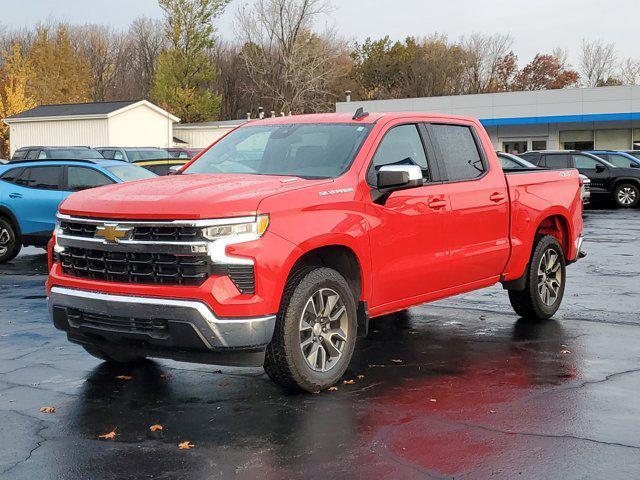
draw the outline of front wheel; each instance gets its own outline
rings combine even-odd
[[[21,245],[17,234],[12,224],[3,218],[0,218],[0,264],[5,263],[15,258],[21,250]]]
[[[512,306],[517,314],[524,318],[531,319],[549,319],[555,314],[561,305],[565,289],[566,269],[566,263],[562,248],[554,236],[546,235],[538,240],[533,252],[526,276],[525,290],[519,291],[509,291],[509,298]]]
[[[289,389],[316,392],[332,386],[343,376],[352,358],[357,334],[356,302],[354,295],[344,277],[331,268],[306,268],[294,273],[288,282],[285,290],[272,341],[267,348],[264,367],[270,378],[277,383]]]
[[[640,200],[640,190],[636,184],[630,183],[624,183],[618,186],[617,186],[614,192],[614,200],[619,207],[626,208],[631,208],[635,207],[639,204]]]

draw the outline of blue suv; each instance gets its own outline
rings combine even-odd
[[[59,204],[73,192],[106,185],[155,177],[156,175],[146,169],[119,161],[107,160],[38,160],[34,161],[15,161],[0,166],[0,263],[4,263],[16,257],[23,246],[46,247],[55,226],[55,217]]]

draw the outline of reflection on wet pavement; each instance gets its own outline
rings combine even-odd
[[[595,268],[640,270],[638,258],[613,256],[633,251],[633,244],[611,246],[613,233],[596,234],[587,259],[570,270],[570,294],[558,320],[540,323],[518,320],[506,306],[503,292],[497,288],[372,321],[370,337],[361,340],[353,364],[338,391],[312,395],[289,395],[271,383],[260,369],[250,370],[175,363],[168,361],[146,361],[127,369],[102,365],[49,326],[42,294],[42,277],[0,274],[0,478],[113,479],[130,478],[324,478],[637,478],[640,471],[640,403],[635,401],[640,391],[640,339],[636,302],[620,292],[638,292],[636,279],[616,280],[610,290],[593,284]],[[629,224],[637,239],[640,228],[637,212],[594,212],[588,220],[588,231],[609,232],[612,217]],[[189,440],[196,448],[179,451],[177,444]],[[56,414],[40,414],[40,407],[56,406]],[[99,440],[98,435],[116,431],[115,440]],[[163,429],[152,433],[150,425],[161,424]]]

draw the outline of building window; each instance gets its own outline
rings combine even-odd
[[[594,130],[576,130],[574,131],[560,131],[559,135],[560,147],[566,150],[593,150],[595,147],[594,134]]]
[[[563,142],[562,146],[564,150],[594,150],[594,142],[592,141],[590,142]]]
[[[517,154],[515,155],[524,153],[528,151],[528,142],[525,140],[521,141],[517,141],[503,142],[503,151],[506,153]]]
[[[547,148],[547,141],[545,140],[535,140],[533,141],[532,142],[532,149],[533,151],[537,151],[546,150]]]
[[[629,149],[632,143],[632,129],[608,129],[606,130],[597,130],[595,134],[595,147],[599,150],[624,150]]]

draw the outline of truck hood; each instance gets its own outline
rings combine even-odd
[[[332,180],[307,180],[294,177],[238,174],[193,174],[161,177],[147,180],[106,186],[76,193],[68,197],[60,207],[61,214],[110,219],[198,219],[246,216],[255,214],[261,201],[271,195],[332,182]]]

